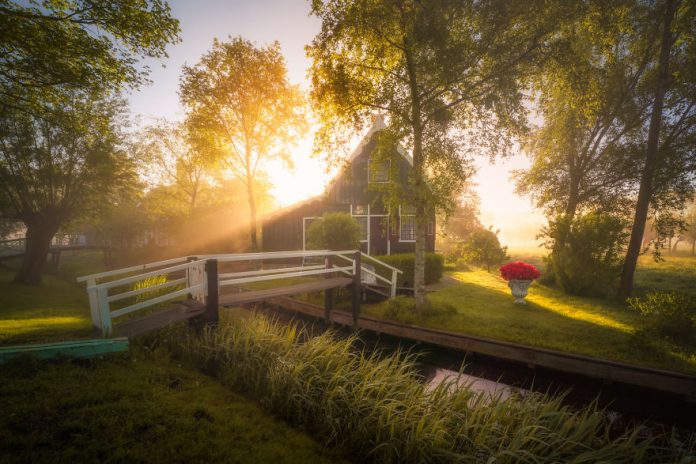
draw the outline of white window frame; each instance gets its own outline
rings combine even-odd
[[[415,214],[402,214],[402,207],[400,204],[399,209],[399,242],[408,243],[414,243],[415,241],[416,233]],[[403,218],[407,217],[413,218],[413,239],[406,239],[402,238],[403,234]]]
[[[373,173],[371,168],[371,164],[373,160],[369,157],[367,165],[367,169],[368,183],[389,183],[391,176],[391,159],[385,160],[376,160],[377,162],[382,163],[387,163],[386,180],[375,180],[371,177],[373,177]]]

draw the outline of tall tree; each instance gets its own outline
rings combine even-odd
[[[620,297],[627,297],[632,294],[634,274],[641,249],[641,244],[650,208],[659,209],[661,202],[683,203],[691,196],[694,180],[692,173],[696,167],[696,51],[696,38],[693,33],[693,25],[696,21],[696,1],[664,0],[650,5],[646,8],[641,5],[636,7],[642,14],[642,20],[660,31],[658,41],[643,45],[653,52],[654,70],[645,85],[651,96],[650,118],[644,143],[639,146],[643,161],[633,223],[619,290]],[[665,188],[676,181],[676,188]],[[669,209],[677,209],[673,203]]]
[[[101,202],[107,201],[116,188],[132,183],[134,171],[129,157],[121,150],[122,136],[121,131],[124,106],[120,99],[96,99],[91,95],[73,93],[53,104],[49,111],[39,116],[15,109],[0,112],[0,194],[7,203],[6,215],[23,222],[26,227],[26,252],[15,282],[38,285],[52,238],[61,226],[67,222],[85,216]]]
[[[202,57],[197,66],[184,66],[180,89],[182,103],[188,108],[187,123],[198,149],[212,152],[234,176],[245,183],[249,207],[250,241],[252,250],[258,250],[256,184],[265,162],[274,159],[281,159],[290,165],[291,159],[287,150],[294,140],[305,131],[307,126],[304,97],[300,89],[288,81],[286,64],[277,41],[266,48],[258,48],[248,41],[238,37],[226,42],[214,41],[212,49]]]
[[[168,43],[176,41],[179,30],[178,20],[172,18],[168,4],[162,0],[117,0],[108,2],[88,0],[59,1],[55,0],[32,0],[22,1],[0,0],[0,107],[37,111],[37,107],[47,110],[54,98],[60,99],[60,93],[65,90],[119,91],[125,87],[137,86],[147,81],[148,67],[137,66],[138,58],[145,57],[161,58],[166,56],[165,48]]]
[[[165,120],[161,120],[143,129],[139,136],[139,149],[145,159],[153,163],[148,168],[155,167],[155,172],[148,173],[155,183],[162,183],[175,186],[177,192],[185,198],[189,219],[194,216],[202,191],[208,186],[206,180],[212,165],[212,161],[206,152],[199,150],[192,146],[186,125],[182,123],[172,123]]]
[[[466,159],[473,152],[486,152],[492,156],[507,153],[511,136],[524,129],[523,87],[519,79],[527,67],[537,56],[541,46],[555,28],[557,20],[568,12],[556,10],[554,2],[512,2],[500,0],[436,0],[425,2],[413,0],[313,0],[312,12],[322,20],[322,29],[307,50],[312,60],[312,95],[324,126],[317,139],[320,147],[330,153],[340,129],[364,126],[375,112],[386,113],[392,137],[404,141],[413,154],[413,167],[410,183],[416,214],[416,252],[414,281],[417,311],[425,306],[425,243],[427,222],[433,211],[447,206],[448,202],[461,187],[468,173]]]

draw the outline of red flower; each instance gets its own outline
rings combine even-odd
[[[533,265],[519,261],[517,262],[509,263],[503,266],[499,269],[503,278],[506,280],[533,280],[538,278],[541,274],[539,270]]]

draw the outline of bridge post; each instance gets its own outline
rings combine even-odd
[[[210,325],[215,326],[220,319],[220,315],[218,309],[220,298],[218,294],[218,278],[217,259],[208,259],[205,263],[205,273],[207,281],[205,303],[205,312],[196,318],[192,319],[198,328],[202,328],[205,325]]]
[[[328,325],[331,323],[330,313],[333,308],[333,289],[325,289],[324,294],[325,323]],[[328,270],[332,268],[332,255],[325,256],[325,266]],[[325,275],[326,280],[330,278],[332,273],[328,272]]]
[[[352,307],[352,311],[353,325],[354,329],[357,329],[360,309],[360,304],[362,295],[361,284],[361,252],[357,251],[354,255],[354,267],[353,284]]]

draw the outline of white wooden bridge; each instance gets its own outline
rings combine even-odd
[[[219,306],[236,306],[263,301],[270,298],[320,291],[324,291],[324,304],[327,321],[333,308],[333,288],[352,287],[352,317],[357,322],[362,291],[373,291],[386,297],[395,296],[397,288],[397,277],[402,271],[357,250],[332,251],[319,250],[314,251],[300,251],[188,256],[161,261],[80,277],[76,280],[86,283],[93,326],[106,337],[114,335],[135,336],[179,321],[192,319],[195,323],[217,323]],[[244,285],[279,280],[279,286],[260,289],[249,289]],[[153,308],[160,307],[165,303],[169,303],[168,307],[153,312]]]

